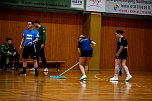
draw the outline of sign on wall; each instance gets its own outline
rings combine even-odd
[[[106,12],[115,13],[131,14],[144,15],[152,15],[152,0],[106,0],[106,9],[105,7]]]
[[[84,0],[71,0],[71,8],[84,9]]]
[[[86,10],[89,11],[101,12],[105,12],[105,4],[106,0],[86,0]]]

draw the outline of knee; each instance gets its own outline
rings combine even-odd
[[[84,63],[80,62],[79,61],[79,66],[84,66]]]
[[[120,64],[121,63],[115,62],[115,66],[119,66]]]
[[[122,66],[125,67],[127,65],[124,63],[122,63]]]

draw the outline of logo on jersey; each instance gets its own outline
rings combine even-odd
[[[32,40],[32,35],[31,34],[27,34],[26,39],[28,40]]]

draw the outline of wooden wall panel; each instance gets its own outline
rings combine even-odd
[[[77,62],[78,61],[77,46],[78,35],[83,32],[83,15],[65,14],[60,14],[41,12],[24,11],[4,10],[0,9],[0,44],[4,43],[6,38],[7,37],[11,37],[14,39],[14,43],[17,48],[19,48],[20,43],[23,31],[26,29],[26,21],[29,20],[34,20],[36,19],[40,21],[42,25],[46,27],[47,31],[47,37],[46,48],[45,48],[47,60],[61,60],[65,61],[65,63],[64,67],[67,68],[71,66]],[[152,54],[152,40],[151,42],[152,34],[152,25],[152,21],[144,20],[140,20],[130,19],[120,18],[102,17],[101,36],[101,69],[113,69],[114,67],[114,62],[116,43],[115,30],[117,29],[121,29],[126,31],[125,35],[128,40],[129,44],[129,54],[128,61],[127,63],[130,69],[139,70],[145,70],[145,68],[148,70],[152,70],[151,66],[152,60],[151,58]]]
[[[60,60],[65,61],[65,63],[64,67],[68,67],[73,65],[78,61],[77,44],[79,34],[83,33],[82,32],[83,22],[83,17],[82,15],[66,14],[60,14],[41,12],[24,11],[4,10],[0,10],[0,44],[4,43],[7,36],[8,37],[12,37],[14,41],[14,46],[15,44],[16,48],[19,48],[20,43],[22,36],[23,31],[26,29],[26,21],[29,20],[39,20],[41,23],[41,25],[45,26],[47,31],[47,38],[45,50],[47,60],[53,61],[54,60]],[[20,53],[22,52],[20,51],[19,51]]]
[[[117,39],[115,35],[115,30],[120,29],[124,30],[126,33],[125,32],[125,36],[128,40],[129,48],[129,54],[127,62],[129,68],[133,70],[152,70],[150,63],[152,63],[152,58],[151,60],[152,52],[152,41],[150,41],[152,38],[152,23],[149,22],[152,22],[152,21],[144,20],[127,19],[123,18],[117,18],[107,17],[103,17],[102,23],[101,42],[101,69],[113,69],[114,67],[114,62],[116,46]]]

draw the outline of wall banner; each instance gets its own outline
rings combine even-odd
[[[105,4],[106,0],[86,0],[86,11],[90,11],[99,12],[105,12]]]
[[[84,10],[84,0],[0,0],[0,7],[1,5],[4,6],[8,6],[6,7],[13,6],[20,6],[29,7],[33,7],[40,8],[38,7],[45,8],[49,8],[64,9],[69,9],[73,10],[74,7],[74,10]],[[80,8],[82,9],[79,9]]]
[[[106,0],[106,9],[105,7],[106,12],[115,13],[131,14],[142,15],[151,15],[152,17],[152,0]]]

